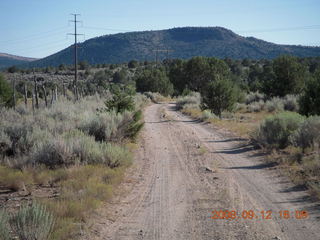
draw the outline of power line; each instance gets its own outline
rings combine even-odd
[[[69,20],[69,22],[73,22],[74,24],[74,33],[67,33],[70,35],[74,35],[75,39],[74,48],[74,61],[75,71],[74,76],[75,74],[74,84],[76,93],[76,97],[78,101],[78,92],[76,87],[77,85],[77,36],[81,35],[85,35],[83,34],[78,34],[77,31],[77,23],[81,21],[77,21],[77,16],[80,16],[80,14],[70,14],[74,16],[74,20]]]
[[[34,50],[35,48],[37,53],[42,52],[44,52],[48,50],[48,47],[53,48],[59,48],[57,47],[65,48],[70,46],[70,43],[69,43],[65,40],[61,41],[59,41],[53,42],[50,44],[34,46],[34,47],[19,49],[13,51],[17,52],[30,53],[32,53],[36,51]],[[17,54],[20,55],[24,55],[22,54]]]
[[[23,41],[36,39],[49,37],[54,35],[58,35],[59,34],[65,30],[69,28],[67,27],[62,27],[62,28],[58,28],[48,31],[40,33],[38,33],[30,35],[20,38],[8,40],[0,41],[1,44],[7,43],[10,44],[16,44],[18,42]],[[63,30],[61,29],[65,29]]]

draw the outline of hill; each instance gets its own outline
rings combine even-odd
[[[292,55],[303,57],[320,56],[320,47],[312,47],[288,45],[280,45],[268,42],[251,37],[243,37],[227,29],[219,27],[185,27],[165,30],[121,33],[93,38],[81,43],[78,51],[79,61],[85,60],[92,64],[105,63],[120,63],[129,61],[133,59],[155,61],[155,49],[171,49],[170,58],[190,58],[194,56],[209,56],[221,58],[227,57],[232,58],[241,59],[245,58],[258,59],[264,58],[271,59],[283,54]],[[32,66],[42,67],[50,65],[55,66],[62,63],[67,64],[73,63],[73,45],[64,50],[42,59],[27,65]],[[163,60],[166,56],[166,52],[159,53],[159,58]]]
[[[24,57],[13,55],[8,54],[4,53],[0,53],[0,69],[8,67],[14,65],[20,65],[24,63],[34,61],[38,59],[32,58]]]

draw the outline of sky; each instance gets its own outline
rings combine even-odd
[[[252,36],[263,40],[280,44],[288,44],[314,46],[320,46],[320,0],[270,0],[266,1],[256,0],[169,0],[58,0],[0,0],[0,52],[29,57],[41,58],[59,51],[73,44],[74,38],[66,33],[74,33],[74,24],[68,20],[73,20],[71,13],[81,14],[78,18],[78,34],[83,32],[84,36],[79,36],[79,41],[81,42],[97,36],[132,31],[157,30],[188,26],[218,26],[227,28],[242,36]]]

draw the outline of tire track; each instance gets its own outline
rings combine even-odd
[[[281,192],[283,186],[276,183],[275,172],[254,167],[260,164],[259,159],[252,158],[245,152],[229,151],[237,146],[234,142],[228,140],[228,136],[201,123],[195,121],[175,111],[172,104],[155,104],[148,107],[144,112],[146,122],[141,137],[141,147],[137,154],[137,171],[132,172],[134,178],[140,179],[127,194],[125,198],[126,205],[118,204],[123,209],[112,224],[105,226],[94,239],[144,240],[172,240],[189,239],[194,240],[231,239],[249,240],[272,239],[304,239],[308,240],[319,239],[320,233],[319,221],[314,217],[305,222],[287,221],[275,218],[269,221],[243,220],[215,220],[211,219],[211,211],[216,210],[264,210],[273,209],[277,211],[285,208],[303,208],[303,203],[291,203],[289,198],[296,198],[302,196],[303,192],[287,193]],[[206,150],[201,153],[202,145]],[[164,114],[168,119],[163,118]]]

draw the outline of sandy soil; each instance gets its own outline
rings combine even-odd
[[[235,138],[207,124],[195,121],[174,110],[174,104],[155,104],[146,108],[144,115],[146,121],[133,167],[128,171],[126,179],[119,187],[115,198],[97,213],[94,223],[90,228],[91,235],[84,238],[89,239],[202,239],[300,239],[311,240],[320,238],[320,209],[319,204],[311,199],[305,190],[295,187],[284,177],[279,174],[279,170],[271,164],[266,164],[263,160],[263,156],[243,139]],[[214,210],[236,210],[239,217],[245,211],[253,210],[256,215],[253,219],[211,219]],[[309,214],[308,219],[296,219],[293,213],[297,210],[306,210]],[[280,218],[279,211],[288,209],[292,215],[290,219]],[[272,211],[271,219],[262,219],[261,211]]]

